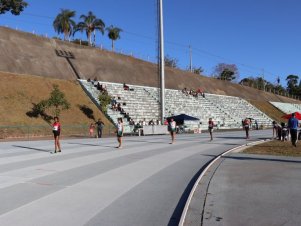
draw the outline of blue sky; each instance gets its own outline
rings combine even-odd
[[[233,63],[238,66],[241,78],[262,75],[263,71],[266,79],[272,82],[276,82],[276,77],[280,76],[282,84],[285,84],[285,77],[290,74],[300,74],[301,70],[301,0],[184,0],[163,0],[164,4],[165,39],[165,52],[170,56],[178,59],[180,68],[186,68],[189,64],[189,53],[188,46],[192,45],[193,57],[193,65],[197,67],[202,66],[206,75],[211,75],[217,63]],[[0,25],[35,33],[51,37],[56,36],[52,26],[53,20],[62,8],[76,11],[76,22],[81,14],[86,14],[90,10],[108,26],[113,25],[122,28],[121,38],[116,44],[117,50],[128,54],[133,53],[136,57],[155,61],[157,44],[157,29],[156,0],[105,0],[97,1],[88,0],[84,1],[64,0],[26,0],[30,4],[20,16],[13,16],[8,13],[0,16]],[[102,45],[106,48],[110,49],[110,40],[105,36],[97,35],[97,45]],[[78,33],[77,38],[86,39],[85,34]]]

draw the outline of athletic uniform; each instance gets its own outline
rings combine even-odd
[[[248,139],[249,138],[250,120],[249,119],[245,119],[244,122],[244,128],[246,132],[246,138]]]
[[[123,135],[123,123],[118,123],[117,126],[117,137],[122,137]]]
[[[208,124],[208,129],[211,134],[213,131],[214,123],[211,119],[211,122],[209,119]]]
[[[176,130],[176,123],[177,122],[173,121],[171,122],[170,123],[170,127],[171,131],[170,132],[174,133]]]
[[[61,126],[62,125],[58,122],[54,122],[52,126],[53,127],[53,131],[54,137],[56,137],[60,136]]]

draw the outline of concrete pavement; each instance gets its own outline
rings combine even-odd
[[[159,225],[177,225],[190,190],[203,167],[216,156],[229,149],[239,145],[245,143],[243,131],[216,133],[214,142],[209,142],[208,134],[186,135],[177,136],[175,145],[170,145],[170,136],[134,137],[126,137],[123,150],[116,149],[117,142],[114,138],[66,140],[62,141],[62,153],[53,155],[48,153],[53,150],[53,141],[15,142],[5,142],[0,144],[0,225],[44,225],[73,225]],[[255,139],[264,138],[270,135],[270,131],[256,131],[252,134]]]
[[[233,152],[222,157],[218,160],[208,169],[196,188],[189,206],[184,225],[222,226],[254,226],[267,226],[289,225],[293,226],[300,225],[301,219],[301,173],[301,157],[287,157],[259,155],[253,155]]]

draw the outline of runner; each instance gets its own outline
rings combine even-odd
[[[246,139],[249,139],[249,135],[250,123],[250,119],[249,118],[245,118],[244,123],[244,128],[246,132]]]
[[[173,118],[171,118],[169,123],[169,127],[168,125],[170,133],[172,140],[173,141],[169,144],[173,144],[175,139],[176,125],[176,123]]]
[[[122,148],[122,140],[124,129],[123,122],[122,118],[118,118],[117,131],[117,138],[119,145],[117,148]]]
[[[58,117],[54,117],[54,122],[52,126],[53,127],[53,131],[55,144],[55,151],[50,153],[54,153],[61,152],[60,141],[59,142],[61,127],[61,123],[60,125],[59,119]]]
[[[209,118],[208,124],[208,128],[210,135],[210,141],[214,140],[213,139],[213,135],[212,132],[213,134],[214,121],[213,123],[212,118]]]

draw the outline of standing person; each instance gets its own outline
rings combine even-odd
[[[208,128],[210,135],[210,141],[214,140],[213,139],[213,131],[214,123],[212,119],[213,118],[209,118],[208,124]]]
[[[278,137],[278,125],[276,121],[274,121],[272,122],[273,128],[273,139]]]
[[[52,126],[53,133],[54,135],[55,147],[55,151],[50,153],[54,153],[61,152],[60,140],[58,139],[60,139],[61,125],[59,121],[59,118],[58,117],[54,117],[54,122]]]
[[[246,118],[245,117],[244,124],[244,129],[246,132],[246,139],[249,139],[249,135],[250,123],[250,119]]]
[[[259,121],[255,120],[255,129],[258,130],[259,129],[258,122]]]
[[[169,129],[172,140],[171,144],[173,144],[175,139],[176,125],[176,123],[173,118],[171,118],[169,124]]]
[[[290,130],[291,139],[292,145],[296,147],[297,139],[297,130],[299,125],[298,124],[298,119],[295,118],[295,113],[292,113],[292,117],[288,120],[288,127]]]
[[[117,148],[122,148],[122,140],[124,129],[123,122],[122,118],[118,118],[117,129],[117,140],[119,144]]]
[[[91,122],[89,129],[89,131],[90,137],[94,137],[94,131],[95,125],[92,123]]]
[[[97,126],[97,137],[100,138],[102,137],[102,129],[103,131],[104,123],[100,120],[102,119],[97,119],[99,120],[95,123]]]

